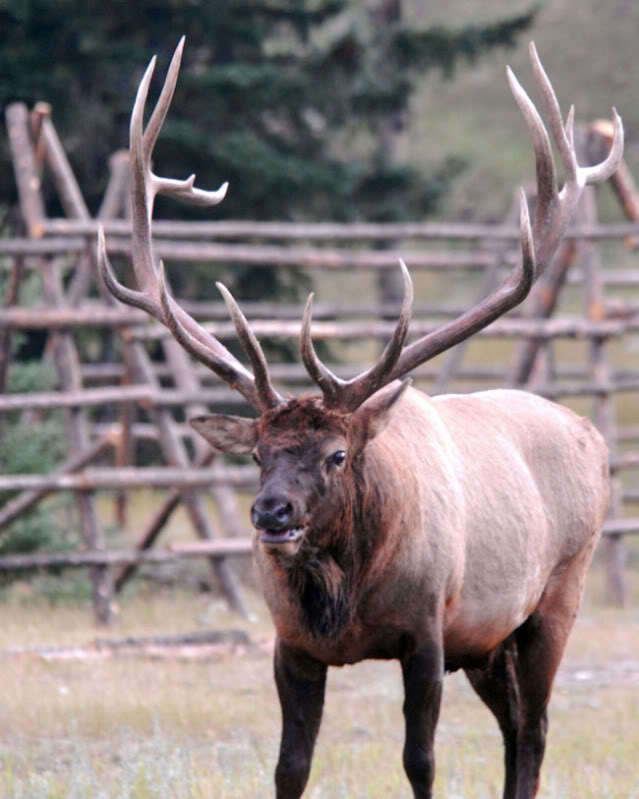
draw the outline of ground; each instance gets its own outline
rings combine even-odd
[[[122,601],[116,625],[106,632],[94,630],[89,609],[66,601],[54,607],[24,586],[15,586],[0,605],[0,642],[2,674],[0,685],[0,799],[201,799],[239,799],[270,795],[280,722],[271,672],[272,629],[258,596],[249,598],[257,620],[243,623],[209,594],[139,587]],[[596,569],[556,684],[550,711],[550,732],[540,795],[542,799],[603,797],[607,799],[639,797],[639,735],[639,604],[636,591],[627,609],[608,608],[602,600],[602,575]],[[315,799],[409,797],[408,785],[401,768],[402,727],[400,671],[396,663],[369,662],[330,672],[326,708],[307,796]],[[447,677],[437,741],[436,795],[448,799],[481,799],[501,796],[501,743],[496,724],[460,674]],[[52,658],[17,649],[49,643],[67,647],[88,645],[98,637],[115,637],[210,630],[244,629],[250,644],[222,643],[202,651],[186,648],[170,654],[163,650],[109,656],[95,648]]]

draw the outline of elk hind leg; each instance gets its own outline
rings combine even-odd
[[[540,771],[545,749],[545,742],[548,724],[547,709],[553,682],[581,601],[585,572],[590,561],[591,551],[583,552],[551,577],[536,609],[531,615],[514,633],[517,645],[517,669],[521,714],[517,745],[517,784],[516,799],[533,799],[538,792]]]
[[[505,771],[503,799],[516,799],[517,781],[517,752],[520,715],[520,703],[517,673],[517,644],[513,634],[496,648],[488,664],[483,668],[466,669],[466,675],[477,694],[493,713],[500,727],[504,744],[504,765]]]

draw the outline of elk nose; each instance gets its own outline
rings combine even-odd
[[[257,498],[254,503],[251,510],[251,517],[253,525],[258,529],[273,530],[279,531],[288,528],[291,524],[293,513],[293,504],[285,497],[274,497]]]

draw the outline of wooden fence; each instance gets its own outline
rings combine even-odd
[[[233,609],[246,613],[241,588],[227,558],[250,553],[248,522],[238,511],[237,490],[252,491],[258,475],[254,467],[231,465],[211,452],[181,419],[213,407],[242,406],[243,399],[220,384],[212,374],[193,364],[162,327],[107,295],[96,279],[95,246],[97,224],[104,224],[110,254],[128,255],[131,227],[126,218],[128,161],[120,152],[111,161],[111,179],[97,219],[91,218],[44,106],[30,113],[19,103],[7,109],[7,125],[26,236],[0,239],[0,268],[7,274],[5,297],[0,299],[0,417],[9,412],[40,415],[64,408],[69,444],[69,456],[52,475],[0,475],[0,490],[18,493],[0,508],[0,542],[12,522],[53,491],[72,491],[84,540],[82,551],[0,556],[0,569],[55,566],[84,567],[91,571],[96,620],[108,622],[113,598],[141,563],[163,563],[182,558],[208,557],[216,579]],[[589,189],[581,211],[550,269],[525,306],[414,373],[417,384],[434,393],[502,385],[522,386],[590,413],[610,444],[613,493],[604,539],[610,597],[618,602],[624,601],[624,536],[639,532],[639,270],[632,250],[639,239],[639,202],[626,169],[611,179],[629,222],[602,225],[597,218],[594,190]],[[398,305],[392,278],[400,255],[416,276],[417,292],[412,335],[424,334],[490,290],[517,259],[519,234],[512,209],[501,224],[299,224],[243,222],[156,222],[154,229],[156,251],[167,263],[208,262],[231,273],[238,263],[271,268],[306,270],[328,296],[314,308],[313,337],[331,342],[341,361],[331,366],[338,374],[353,375],[389,334]],[[46,330],[46,356],[57,368],[58,390],[8,395],[6,381],[11,336],[18,331]],[[114,492],[119,526],[127,527],[127,492],[144,486],[165,490],[130,550],[109,550],[95,500],[97,491]],[[257,335],[287,339],[299,336],[301,309],[296,304],[242,303]],[[151,549],[174,510],[181,503],[199,541],[171,548]],[[117,343],[117,360],[82,360],[77,334],[100,327]],[[236,337],[222,303],[183,301],[189,312],[206,322],[221,341]],[[272,376],[292,391],[308,388],[308,378],[299,363],[273,364]],[[55,184],[67,218],[48,219],[40,187],[44,176]],[[135,442],[154,440],[163,464],[145,468],[134,463]],[[41,300],[33,307],[19,305],[20,284],[33,271],[40,276]],[[215,528],[203,502],[209,495],[217,506],[220,529]],[[150,358],[148,343],[162,351],[162,361]]]

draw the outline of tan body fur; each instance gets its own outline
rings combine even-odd
[[[297,623],[296,598],[289,595],[284,565],[264,551],[256,534],[255,553],[264,593],[281,639],[330,665],[352,663],[368,657],[398,657],[408,635],[418,647],[423,626],[431,627],[433,611],[442,616],[442,633],[446,663],[452,668],[485,656],[526,619],[543,599],[545,591],[558,580],[580,597],[585,572],[605,516],[608,494],[607,450],[602,438],[590,422],[565,408],[523,391],[496,390],[469,395],[445,395],[432,399],[410,388],[395,407],[387,428],[365,448],[366,468],[383,490],[384,509],[377,509],[377,521],[392,520],[363,580],[357,585],[352,620],[335,641],[318,641]],[[357,530],[354,535],[371,535],[379,531]]]

